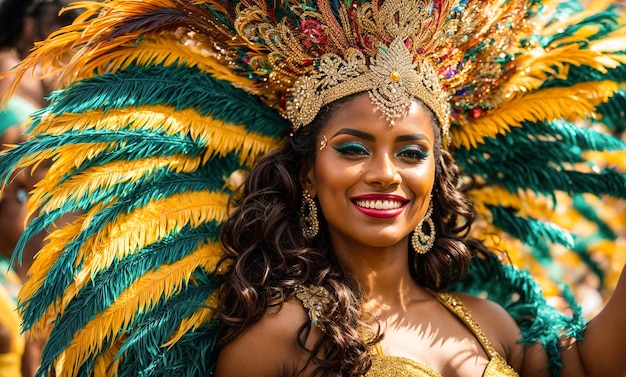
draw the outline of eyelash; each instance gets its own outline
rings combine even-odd
[[[366,147],[359,143],[351,142],[337,146],[333,146],[333,149],[344,155],[350,156],[354,156],[369,155],[369,151]],[[419,161],[426,159],[430,155],[419,147],[412,146],[410,147],[406,147],[401,149],[397,154],[398,157],[403,158]]]
[[[406,158],[414,160],[418,160],[420,161],[425,159],[430,155],[422,149],[421,148],[412,146],[413,147],[406,147],[400,150],[397,155],[400,157]]]
[[[366,147],[361,144],[353,142],[348,143],[337,146],[333,146],[333,148],[340,153],[346,155],[351,156],[368,155],[369,151]]]

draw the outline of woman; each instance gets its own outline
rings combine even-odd
[[[464,238],[472,220],[471,207],[458,188],[458,169],[441,143],[440,129],[433,112],[415,99],[407,115],[391,127],[365,93],[332,103],[313,123],[296,132],[282,149],[267,156],[252,171],[238,205],[224,225],[221,237],[233,266],[225,284],[222,346],[216,369],[216,376],[335,375],[365,375],[372,357],[373,365],[368,375],[444,375],[448,376],[503,375],[550,375],[545,352],[535,345],[524,350],[516,322],[497,304],[465,295],[458,295],[478,326],[470,326],[471,320],[458,320],[453,309],[444,305],[447,295],[437,296],[466,273],[470,258],[478,252],[486,253],[478,241]],[[608,364],[598,361],[591,344],[581,350],[592,353],[584,366],[576,362],[575,351],[564,349],[567,365],[563,375],[622,375],[624,367],[618,357]],[[314,237],[305,235],[310,221],[298,222],[298,201],[302,191],[319,202],[319,220]],[[604,315],[617,321],[625,300],[616,296]],[[432,232],[433,244],[412,243],[416,233]],[[266,345],[271,338],[272,353],[257,352]],[[621,340],[608,348],[621,350]],[[369,338],[362,335],[367,329],[374,329]],[[312,216],[310,208],[299,216]],[[315,296],[312,303],[306,302],[311,294]]]
[[[474,335],[445,308],[429,290],[442,291],[466,273],[471,257],[477,252],[462,240],[472,220],[471,208],[458,189],[458,170],[441,144],[441,132],[433,112],[420,102],[413,101],[408,114],[391,127],[365,93],[332,103],[314,123],[295,133],[283,149],[268,156],[251,172],[242,201],[223,227],[222,240],[233,260],[232,276],[226,280],[223,349],[218,360],[216,375],[298,375],[302,369],[309,376],[316,368],[344,375],[366,374],[370,352],[378,344],[384,347],[383,352],[424,362],[445,374],[482,375],[489,358]],[[500,354],[507,355],[519,366],[521,349],[514,323],[504,310],[494,305],[464,297],[488,334],[497,335]],[[298,203],[302,190],[319,202],[319,229],[314,238],[302,236],[298,217]],[[326,290],[319,300],[329,300],[315,314],[316,325],[312,329],[299,295],[299,287],[319,286]],[[246,363],[235,362],[242,354],[253,355],[266,339],[274,339],[274,353],[249,357]],[[433,244],[410,246],[415,228],[422,232],[423,222],[427,233],[432,231]],[[272,222],[277,238],[263,232],[268,222]],[[373,326],[375,337],[364,338],[362,329]],[[310,349],[318,362],[311,360],[305,345]],[[489,318],[502,318],[501,322],[489,322]],[[253,322],[249,329],[240,325]],[[240,237],[248,234],[262,237]],[[366,318],[377,320],[368,324]]]
[[[91,5],[74,24],[48,39],[19,68],[17,75],[38,64],[58,66],[61,89],[52,95],[49,107],[32,118],[31,139],[2,156],[2,176],[47,157],[55,162],[33,194],[32,205],[43,214],[29,225],[22,242],[68,212],[76,214],[76,220],[54,232],[32,267],[33,274],[21,292],[25,328],[44,326],[54,319],[39,374],[63,376],[116,375],[314,375],[399,374],[404,367],[420,375],[495,375],[619,374],[624,328],[619,319],[624,300],[623,282],[599,318],[589,324],[580,345],[583,325],[576,310],[571,320],[549,308],[532,278],[493,257],[486,248],[510,251],[515,240],[540,253],[556,242],[574,250],[578,246],[569,234],[540,218],[555,190],[624,196],[625,177],[614,171],[579,171],[569,166],[585,160],[581,150],[623,150],[624,143],[566,121],[597,112],[608,125],[621,117],[619,82],[626,81],[620,56],[610,42],[623,40],[616,12],[562,17],[575,6],[553,8],[522,1],[354,1],[272,2],[260,1],[113,1]],[[504,307],[465,294],[447,295],[447,288],[489,297]],[[598,355],[600,341],[612,347]],[[236,190],[248,171],[244,189]]]

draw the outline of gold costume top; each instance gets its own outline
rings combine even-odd
[[[459,318],[469,328],[479,341],[487,354],[491,358],[483,374],[483,377],[519,377],[514,369],[508,365],[506,361],[492,346],[480,328],[460,300],[455,296],[448,293],[440,292],[433,295],[447,308]],[[441,377],[441,374],[426,364],[404,357],[383,355],[379,344],[372,358],[372,365],[365,377]]]

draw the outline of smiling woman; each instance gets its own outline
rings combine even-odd
[[[624,50],[626,44],[620,9],[611,7],[597,14],[579,9],[576,4],[517,0],[314,0],[310,1],[220,0],[112,0],[101,3],[79,3],[89,8],[75,23],[49,38],[17,70],[18,76],[41,64],[60,74],[60,87],[45,110],[33,115],[30,139],[0,157],[0,175],[6,179],[14,170],[48,159],[54,164],[33,194],[31,203],[42,214],[30,224],[21,241],[47,228],[65,213],[76,213],[76,220],[54,232],[34,263],[32,276],[21,292],[24,328],[50,327],[50,339],[43,354],[40,376],[338,376],[505,376],[624,377],[626,277],[597,319],[585,324],[575,306],[571,318],[548,305],[532,276],[507,264],[507,253],[545,260],[553,243],[585,256],[583,244],[544,215],[572,204],[557,202],[556,191],[626,197],[626,176],[611,169],[587,169],[585,150],[625,150],[625,142],[572,121],[578,119],[617,127],[623,115]]]
[[[322,109],[321,114],[311,124],[296,131],[284,147],[266,156],[251,172],[235,210],[223,226],[221,239],[234,268],[222,287],[224,300],[222,348],[215,375],[273,375],[279,370],[287,370],[286,375],[309,374],[316,370],[324,375],[365,375],[373,349],[423,362],[445,370],[454,364],[470,375],[481,374],[492,355],[482,349],[479,337],[472,335],[473,328],[481,334],[480,328],[460,325],[454,314],[438,303],[440,297],[428,289],[441,291],[464,275],[474,254],[487,250],[470,250],[462,240],[472,220],[471,206],[458,189],[458,171],[442,146],[441,131],[433,112],[417,99],[412,100],[407,112],[391,125],[365,92],[345,98]],[[283,311],[271,309],[274,305],[302,307],[293,298],[293,286],[300,286],[305,292],[323,286],[318,295],[304,295],[315,304],[314,323],[323,333],[300,321],[290,321],[294,308]],[[260,343],[256,339],[275,339],[272,346],[280,350],[244,365],[234,361],[244,354],[250,354]],[[319,213],[319,231],[313,235],[300,235],[298,216]],[[520,355],[522,346],[516,345],[517,333],[509,329],[508,344],[497,343],[501,354]],[[315,198],[313,211],[298,212],[299,194],[294,188]],[[502,333],[503,322],[516,327],[510,318],[506,321],[483,323],[488,334]],[[491,311],[475,300],[469,300],[475,312]],[[458,359],[468,346],[476,351],[473,357]],[[301,355],[303,351],[297,344],[311,348],[311,358]],[[394,359],[402,369],[413,364]],[[249,321],[256,324],[247,329],[239,324]],[[389,367],[389,357],[375,363],[384,362],[384,370]],[[363,338],[363,330],[369,328],[372,336]],[[276,340],[275,331],[286,335]],[[275,238],[265,233],[277,230]],[[433,348],[433,341],[442,345]]]

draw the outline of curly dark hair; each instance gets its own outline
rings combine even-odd
[[[303,189],[299,179],[303,163],[315,161],[317,135],[333,113],[355,96],[349,96],[324,107],[312,124],[301,128],[290,137],[283,147],[263,157],[249,175],[234,200],[232,212],[223,225],[220,239],[225,251],[223,262],[233,263],[222,284],[222,306],[219,311],[221,324],[219,348],[235,339],[242,331],[259,320],[270,307],[279,306],[294,296],[294,288],[299,285],[313,285],[326,287],[333,299],[318,320],[325,325],[324,334],[310,351],[310,362],[315,362],[317,374],[323,376],[356,376],[365,374],[371,365],[368,349],[381,339],[378,323],[361,311],[362,293],[356,283],[335,259],[325,228],[324,218],[320,216],[320,232],[313,241],[305,239],[300,228],[300,208]],[[408,249],[411,274],[420,285],[435,290],[443,290],[464,276],[474,253],[464,240],[473,219],[473,209],[460,188],[459,170],[450,153],[442,147],[441,136],[435,116],[431,113],[436,135],[435,146],[436,171],[433,192],[433,220],[438,236],[431,250],[422,256]],[[307,322],[299,329],[298,342],[304,348],[311,324]],[[373,328],[374,336],[366,340],[358,329]]]

